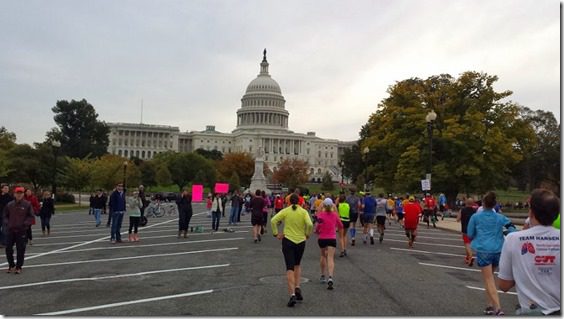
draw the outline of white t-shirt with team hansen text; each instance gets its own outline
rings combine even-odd
[[[560,309],[560,291],[561,277],[560,254],[560,231],[550,226],[537,225],[526,230],[511,233],[506,236],[500,257],[498,278],[505,280],[514,280],[521,308],[528,309],[531,304],[535,304],[546,314]]]

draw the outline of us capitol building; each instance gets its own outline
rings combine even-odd
[[[333,139],[324,139],[316,136],[315,132],[296,133],[288,129],[289,112],[285,108],[285,100],[279,85],[270,75],[265,48],[258,76],[250,82],[241,100],[241,106],[237,111],[237,127],[230,133],[217,132],[214,125],[208,125],[204,131],[181,132],[178,127],[162,125],[123,123],[107,123],[110,129],[108,152],[128,158],[135,157],[146,160],[151,159],[156,154],[168,151],[191,152],[200,148],[206,150],[218,150],[224,154],[234,152],[247,152],[255,156],[260,151],[265,162],[273,172],[284,159],[297,159],[307,161],[310,168],[310,181],[320,181],[327,170],[335,181],[341,181],[341,160],[345,149],[353,146],[357,141],[343,142]]]

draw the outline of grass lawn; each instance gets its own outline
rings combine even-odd
[[[88,210],[89,207],[83,203],[82,205],[65,203],[61,203],[63,204],[56,204],[55,207],[55,212],[58,213],[63,213],[72,211],[83,210]]]

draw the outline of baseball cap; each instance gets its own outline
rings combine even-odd
[[[326,206],[332,206],[333,204],[333,202],[331,198],[325,198],[323,202],[323,205]]]
[[[415,201],[415,199],[413,195],[409,196],[409,201]]]
[[[18,187],[15,187],[14,192],[17,193],[21,193],[25,192],[25,191],[24,187],[20,187],[22,186]]]

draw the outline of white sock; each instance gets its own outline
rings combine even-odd
[[[373,229],[370,229],[369,233],[370,231],[370,237],[373,237],[374,231]]]

